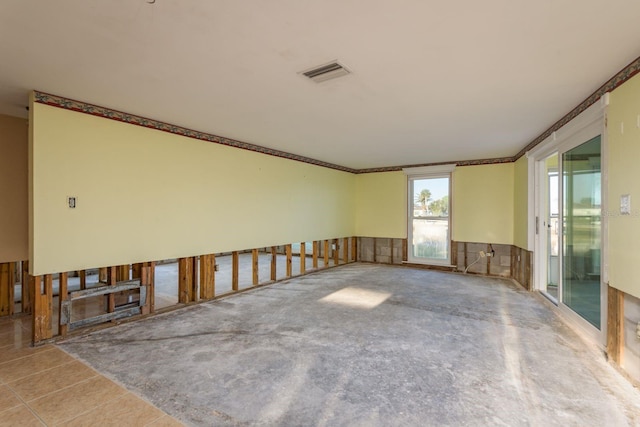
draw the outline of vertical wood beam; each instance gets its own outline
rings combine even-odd
[[[42,276],[36,276],[30,281],[32,285],[33,306],[32,327],[32,336],[34,344],[44,340],[52,338],[53,334],[52,323],[53,299],[53,279],[51,274],[44,275],[44,287],[42,287]]]
[[[343,238],[343,259],[344,263],[348,263],[349,261],[349,239],[350,238],[347,237]]]
[[[23,313],[32,313],[32,301],[33,297],[31,292],[32,288],[30,281],[31,281],[31,277],[29,274],[29,261],[22,261],[22,298],[21,304]]]
[[[607,354],[610,359],[620,366],[623,357],[624,341],[624,293],[608,285],[607,336]]]
[[[356,236],[352,236],[351,239],[351,260],[354,262],[358,261],[357,260],[357,238]]]
[[[306,270],[306,249],[305,242],[301,242],[300,247],[300,274],[305,274]]]
[[[62,316],[61,317],[63,303],[69,299],[68,288],[68,272],[64,272],[59,274],[59,287],[58,310],[58,334],[64,337],[67,333],[68,329],[68,325],[60,323]]]
[[[150,313],[150,307],[151,305],[149,295],[150,289],[149,278],[150,274],[149,267],[146,266],[146,264],[134,264],[132,271],[132,278],[135,279],[140,278],[140,285],[146,287],[147,293],[147,297],[145,303],[141,308],[141,314],[145,315]],[[139,266],[136,268],[135,266]],[[138,275],[138,277],[134,276]]]
[[[451,256],[451,264],[456,267],[456,272],[457,270],[457,263],[458,259],[457,252],[457,242],[450,240]],[[510,264],[513,265],[513,264],[514,263]]]
[[[329,263],[329,251],[330,247],[329,240],[324,240],[324,251],[323,255],[324,267],[327,267]]]
[[[312,263],[314,269],[317,269],[318,267],[318,241],[316,241],[314,240],[312,244]]]
[[[85,290],[86,288],[86,270],[80,270],[78,273],[80,284],[80,288],[81,290]]]
[[[200,299],[210,299],[215,297],[215,254],[200,255]]]
[[[270,277],[271,281],[275,281],[277,278],[277,250],[275,246],[271,246],[271,260]]]
[[[464,242],[463,248],[464,252],[464,268],[466,269],[468,266],[468,255],[467,250],[468,250],[467,246],[467,242]]]
[[[133,263],[131,267],[131,278],[134,279],[141,279],[142,277],[142,269],[145,268],[145,263]]]
[[[149,284],[149,291],[147,295],[149,302],[149,309],[151,313],[155,313],[155,268],[156,262],[148,262],[143,265],[148,268],[149,274],[148,280]]]
[[[486,273],[488,275],[490,275],[490,271],[492,256],[487,256],[486,258],[487,262]],[[487,244],[486,253],[487,254],[491,253],[491,245],[489,244]]]
[[[403,245],[402,249],[403,253],[402,257],[404,262],[407,262],[408,260],[408,239],[403,239]]]
[[[333,261],[334,265],[338,265],[339,263],[339,239],[335,238],[337,239],[333,239],[333,243],[335,246],[333,252]]]
[[[0,316],[9,316],[13,314],[14,308],[14,271],[15,265],[11,261],[6,263],[0,263]]]
[[[253,249],[252,252],[252,282],[254,286],[258,285],[259,283],[259,253],[258,249]]]
[[[232,290],[234,291],[238,291],[239,289],[239,255],[237,251],[233,251],[232,254]]]
[[[122,265],[117,267],[117,281],[119,282],[124,281],[128,281],[130,278],[130,265],[126,264],[128,265]]]
[[[179,303],[187,303],[196,301],[196,280],[195,263],[196,265],[195,257],[187,257],[185,258],[180,258],[178,262],[178,279]]]
[[[377,261],[377,239],[375,236],[373,239],[373,262],[376,263]]]
[[[287,244],[286,246],[285,244],[286,260],[286,277],[291,277],[292,275],[292,246],[291,244]]]
[[[107,285],[111,286],[115,286],[117,282],[117,267],[113,266],[107,268]],[[115,294],[112,293],[107,296],[107,313],[111,313],[115,311]]]
[[[390,263],[392,264],[396,263],[394,261],[394,238],[390,238]]]

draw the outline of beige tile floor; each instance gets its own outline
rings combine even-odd
[[[52,345],[48,345],[34,348],[30,346],[30,316],[19,315],[11,318],[0,318],[0,426],[112,426],[181,426],[182,424],[149,403]]]

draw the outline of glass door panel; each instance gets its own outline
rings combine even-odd
[[[410,220],[409,229],[411,233],[411,240],[412,244],[409,256],[411,262],[441,264],[449,264],[450,231],[449,222],[450,203],[449,199],[450,179],[448,175],[443,177],[421,178],[410,178],[410,194],[414,196],[410,203]]]
[[[546,235],[546,287],[544,290],[557,304],[558,298],[559,274],[559,224],[558,219],[559,215],[558,180],[558,155],[557,153],[545,159],[545,200],[546,204],[543,222],[543,231]]]
[[[562,302],[598,329],[601,327],[601,283],[600,278],[601,260],[601,138],[598,136],[562,154],[562,170],[563,228],[562,287]]]

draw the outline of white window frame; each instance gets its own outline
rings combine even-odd
[[[406,217],[408,246],[407,257],[407,262],[417,264],[444,266],[451,266],[452,250],[451,246],[452,226],[452,204],[453,174],[456,164],[444,164],[440,165],[409,168],[404,168],[403,171],[407,177],[407,219]],[[447,236],[449,249],[448,250],[448,258],[444,260],[417,258],[413,256],[413,211],[414,195],[412,194],[413,188],[412,181],[422,179],[430,179],[433,178],[449,178],[449,190],[448,227]]]

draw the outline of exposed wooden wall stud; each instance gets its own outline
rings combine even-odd
[[[286,277],[291,277],[292,275],[292,246],[291,244],[287,244],[286,246],[285,244],[286,258]]]
[[[313,240],[312,245],[312,264],[314,269],[318,269],[318,241]]]
[[[373,239],[373,262],[376,263],[377,261],[377,239],[375,236]]]
[[[232,252],[232,290],[234,291],[238,291],[239,289],[239,255],[237,251],[233,251],[235,252]]]
[[[32,287],[30,281],[31,283],[32,277],[29,273],[29,261],[22,261],[22,298],[21,296],[22,311],[24,313],[32,313],[32,299],[33,299],[31,291]]]
[[[334,244],[335,246],[333,250],[333,259],[334,265],[338,265],[339,263],[339,239],[335,238],[337,239],[333,239]]]
[[[277,278],[277,249],[274,245],[271,248],[271,261],[270,276],[270,280],[274,282]]]
[[[58,310],[58,329],[58,334],[64,337],[67,333],[68,329],[68,324],[61,324],[62,316],[61,317],[63,303],[69,299],[68,286],[68,272],[64,272],[59,274],[59,287]]]
[[[349,261],[349,239],[350,238],[347,237],[343,238],[343,259],[344,263],[348,263]]]
[[[188,257],[184,258],[180,258],[178,262],[178,283],[179,303],[187,303],[196,301],[196,285],[195,258],[193,257]]]
[[[8,262],[6,263],[0,263],[0,316],[9,316],[13,314],[14,308],[14,270],[15,266],[14,263]]]
[[[607,354],[610,359],[620,366],[623,357],[624,341],[624,293],[608,285],[607,334]]]
[[[156,262],[148,262],[143,264],[149,269],[149,275],[148,279],[149,285],[149,291],[147,295],[149,302],[150,307],[149,308],[151,313],[155,313],[155,270]]]
[[[403,239],[403,243],[402,250],[403,252],[402,259],[405,263],[406,262],[408,261],[408,251],[409,253],[408,244],[408,239]]]
[[[358,260],[357,255],[357,247],[358,249],[357,240],[358,239],[355,235],[354,237],[353,235],[351,243],[352,247],[351,252],[351,259],[354,263],[355,262]]]
[[[329,240],[324,240],[324,250],[323,255],[324,267],[327,267],[329,264],[329,249],[330,247]]]
[[[259,283],[259,253],[258,249],[253,249],[252,252],[252,282],[254,286],[258,285]]]
[[[215,297],[215,254],[200,255],[200,299],[210,299]]]
[[[119,282],[126,281],[130,280],[130,265],[126,264],[128,265],[121,265],[117,267],[117,281]]]
[[[141,279],[142,277],[142,270],[144,267],[144,263],[136,263],[131,265],[131,278],[134,279]]]
[[[142,264],[135,264],[132,268],[132,278],[135,279],[140,278],[140,286],[146,287],[147,297],[145,303],[141,308],[141,314],[145,315],[150,313],[150,302],[149,298],[150,286],[149,280],[150,274],[150,268]],[[139,266],[136,268],[135,266]],[[134,276],[138,275],[138,277]]]
[[[80,270],[78,273],[80,284],[80,288],[81,290],[85,290],[86,288],[86,270]]]
[[[53,334],[52,322],[53,300],[53,289],[52,285],[53,281],[52,275],[49,274],[44,276],[44,287],[42,286],[43,280],[43,276],[36,276],[30,282],[32,286],[33,305],[32,330],[33,343],[35,344],[41,341],[52,338]]]
[[[301,274],[305,274],[306,270],[306,249],[305,242],[301,242],[300,247],[300,272]]]
[[[117,267],[113,266],[107,268],[107,285],[111,286],[115,286],[117,282]],[[112,293],[107,296],[107,313],[111,313],[115,311],[115,294]]]

